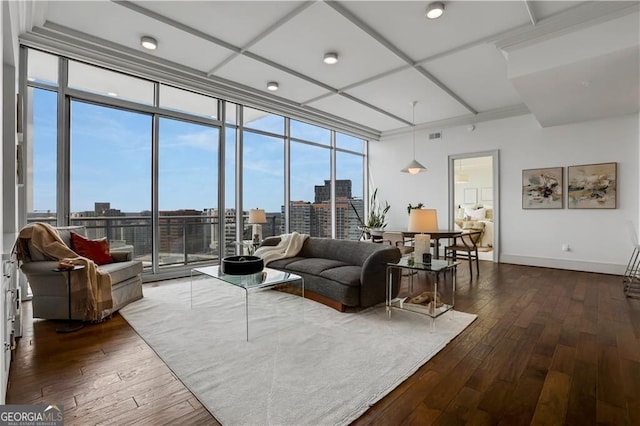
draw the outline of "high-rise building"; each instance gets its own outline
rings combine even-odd
[[[323,185],[316,185],[314,189],[315,193],[314,203],[320,203],[331,200],[331,180],[325,180]],[[351,180],[336,180],[336,199],[340,197],[345,198],[351,198],[352,190],[352,184]]]
[[[311,219],[313,216],[313,207],[310,201],[291,201],[289,209],[289,224],[290,230],[309,235],[313,235],[311,231]]]

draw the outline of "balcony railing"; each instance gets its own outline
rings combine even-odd
[[[219,250],[220,238],[218,230],[219,217],[207,215],[160,215],[159,220],[159,268],[184,266],[205,263],[217,263],[219,259]],[[94,239],[107,237],[112,252],[131,252],[133,259],[142,261],[145,268],[152,268],[153,251],[151,216],[132,216],[70,217],[70,226],[86,226],[88,238]],[[235,232],[236,224],[234,218],[225,218],[224,255],[235,254]],[[30,217],[27,222],[45,222],[55,226],[57,218],[50,216],[46,217]]]

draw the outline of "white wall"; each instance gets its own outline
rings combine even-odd
[[[379,187],[379,200],[387,200],[391,205],[388,229],[407,229],[406,204],[422,202],[428,207],[437,209],[441,228],[447,227],[448,209],[448,155],[476,152],[498,149],[500,153],[500,206],[493,206],[500,209],[500,262],[599,272],[622,274],[632,251],[631,241],[627,228],[627,221],[632,220],[637,230],[639,213],[639,115],[636,114],[600,120],[541,129],[532,114],[477,124],[475,131],[469,132],[466,126],[444,129],[442,140],[428,141],[427,130],[416,134],[416,159],[428,168],[428,172],[417,175],[404,174],[399,172],[411,159],[411,133],[390,137],[370,144],[370,171],[373,185]],[[603,162],[618,162],[618,181],[617,208],[613,210],[582,210],[566,208],[566,166]],[[565,166],[565,208],[556,210],[523,210],[521,199],[522,170],[526,169]],[[562,244],[569,244],[571,250],[567,252],[561,250]]]

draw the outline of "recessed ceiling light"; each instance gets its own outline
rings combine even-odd
[[[444,9],[444,4],[441,2],[433,2],[428,5],[426,14],[425,16],[430,19],[434,19],[438,18],[443,15]]]
[[[279,84],[276,82],[272,81],[267,83],[267,89],[270,91],[277,91],[279,88]]]
[[[323,60],[324,63],[327,64],[336,64],[338,61],[338,54],[335,52],[327,52],[329,53],[325,53]]]
[[[149,50],[153,50],[157,49],[158,44],[156,40],[152,37],[148,36],[143,36],[141,39],[141,46]]]

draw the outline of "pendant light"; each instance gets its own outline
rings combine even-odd
[[[416,161],[415,156],[415,105],[417,104],[417,100],[412,102],[413,112],[412,120],[413,124],[413,159],[408,166],[400,171],[404,173],[417,174],[423,172],[427,170],[423,165]]]
[[[466,174],[462,173],[462,161],[461,159],[457,161],[459,165],[458,172],[456,175],[455,182],[458,183],[468,183],[469,181],[469,176]]]

